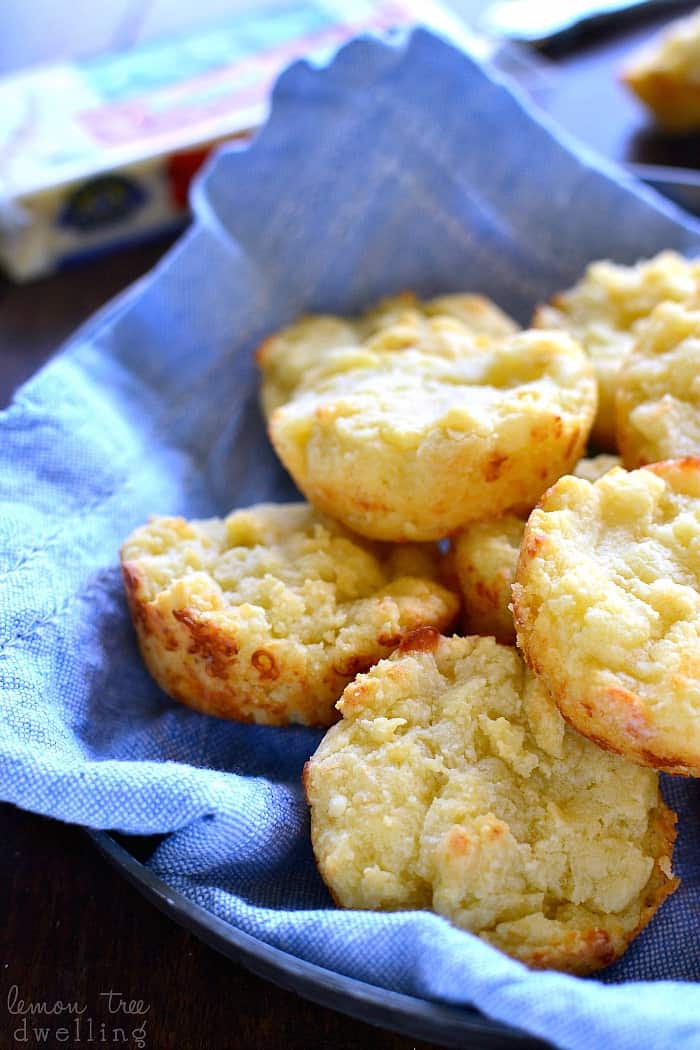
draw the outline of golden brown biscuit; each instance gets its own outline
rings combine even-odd
[[[618,265],[608,261],[593,262],[587,269],[582,279],[570,289],[555,296],[551,304],[538,307],[532,325],[541,328],[560,328],[567,331],[582,344],[594,364],[599,386],[598,412],[590,440],[603,449],[615,451],[615,394],[620,364],[635,342],[639,325],[659,303],[666,301],[683,301],[696,294],[700,286],[700,264],[685,259],[673,252],[666,251],[648,260],[642,260],[632,266]]]
[[[451,561],[463,598],[466,634],[492,635],[503,644],[515,644],[515,627],[511,609],[511,590],[527,517],[508,514],[498,518],[474,523],[463,528],[454,538]],[[620,463],[619,457],[602,454],[595,457],[580,460],[572,472],[577,476],[593,481]]]
[[[359,346],[360,339],[353,323],[330,315],[308,315],[300,318],[291,325],[262,342],[256,351],[256,359],[264,375],[260,395],[263,412],[267,417],[280,405],[286,402],[307,372],[327,350]]]
[[[578,345],[562,332],[523,332],[501,339],[474,334],[458,320],[440,315],[382,328],[360,346],[327,351],[297,386],[290,399],[271,414],[269,432],[276,452],[310,502],[364,536],[388,540],[429,540],[445,536],[469,520],[500,514],[512,507],[531,506],[552,481],[573,466],[583,450],[595,410],[595,382],[588,361]]]
[[[640,329],[637,343],[625,360],[620,371],[616,399],[616,426],[618,443],[626,467],[630,469],[662,460],[700,454],[700,313],[695,302],[692,306],[673,303],[659,305]]]
[[[261,505],[218,519],[188,522],[181,518],[156,518],[133,533],[122,546],[122,569],[130,607],[145,663],[160,686],[174,698],[208,714],[244,721],[278,725],[292,722],[326,726],[337,718],[333,705],[350,679],[390,652],[408,632],[423,624],[445,627],[453,621],[459,605],[457,597],[436,582],[440,554],[433,548],[410,545],[398,548],[362,541],[304,504]]]
[[[347,687],[338,706],[344,718],[327,733],[305,770],[305,786],[311,809],[312,842],[320,871],[339,906],[368,909],[430,909],[531,966],[585,974],[615,961],[677,884],[670,870],[675,818],[660,799],[657,774],[601,750],[567,727],[515,649],[485,638],[444,638],[425,628],[406,640],[397,652]]]
[[[700,129],[700,8],[692,16],[672,23],[666,31],[637,55],[623,72],[623,80],[636,95],[650,108],[659,124],[669,131],[684,132]]]
[[[256,353],[257,362],[263,374],[261,401],[264,414],[268,416],[289,398],[310,369],[329,351],[357,347],[384,329],[391,327],[398,333],[404,328],[413,336],[416,331],[431,334],[425,319],[441,316],[458,320],[474,334],[499,338],[515,333],[519,327],[494,303],[481,295],[456,293],[421,302],[412,292],[404,292],[383,300],[359,317],[345,319],[332,315],[307,315],[263,341]]]
[[[567,721],[593,741],[640,763],[674,773],[700,776],[700,458],[664,462],[629,473],[619,467],[593,483],[567,476],[553,486],[530,516],[523,540],[513,591],[513,605],[519,645],[532,668],[541,676]]]
[[[464,601],[465,630],[468,634],[491,635],[504,644],[515,644],[515,628],[511,610],[511,589],[525,525],[526,518],[512,514],[506,514],[501,517],[473,523],[464,527],[453,539],[452,562]]]
[[[413,327],[429,318],[450,317],[462,323],[472,334],[499,338],[513,334],[519,330],[519,325],[490,299],[478,294],[460,292],[442,295],[428,300],[419,300],[414,293],[406,291],[394,296],[383,299],[355,320],[355,326],[361,340],[367,340],[384,329],[405,324]]]

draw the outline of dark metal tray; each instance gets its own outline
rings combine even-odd
[[[334,1009],[368,1023],[419,1039],[462,1050],[552,1050],[551,1045],[486,1017],[471,1009],[459,1008],[397,993],[344,976],[308,962],[265,943],[225,922],[170,887],[146,867],[134,854],[142,851],[140,839],[133,839],[133,853],[128,838],[120,836],[121,842],[106,832],[88,831],[89,836],[102,854],[148,899],[162,911],[210,946],[244,966],[260,977],[321,1005]]]

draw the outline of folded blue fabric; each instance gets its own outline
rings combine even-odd
[[[150,864],[170,884],[243,930],[297,955],[366,981],[423,997],[469,1005],[572,1050],[700,1047],[700,923],[700,787],[698,782],[666,778],[666,799],[681,815],[675,866],[684,883],[622,960],[596,981],[530,971],[429,913],[371,914],[334,909],[314,868],[299,777],[321,734],[300,728],[274,729],[222,723],[175,705],[157,689],[141,666],[116,566],[119,542],[152,512],[206,516],[263,499],[289,499],[294,491],[268,445],[258,410],[251,350],[260,338],[304,309],[352,311],[403,287],[426,293],[467,288],[484,292],[525,322],[535,302],[574,281],[590,259],[607,256],[626,263],[670,246],[688,254],[700,250],[699,226],[623,174],[566,145],[471,59],[421,29],[391,45],[367,38],[350,44],[323,70],[298,62],[283,75],[275,88],[270,121],[248,149],[224,151],[208,168],[195,193],[196,223],[176,248],[117,308],[76,336],[69,347],[22,390],[0,421],[0,669],[4,709],[0,729],[0,784],[3,798],[61,820],[136,833],[169,832]]]

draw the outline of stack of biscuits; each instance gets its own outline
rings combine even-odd
[[[274,448],[308,503],[254,506],[220,519],[153,518],[122,545],[122,567],[129,604],[146,666],[168,695],[209,715],[270,725],[297,723],[330,728],[304,771],[313,846],[321,874],[338,906],[363,909],[429,909],[531,966],[587,974],[616,960],[678,884],[671,867],[676,818],[660,797],[658,771],[700,777],[700,265],[666,252],[632,266],[594,262],[576,286],[536,309],[530,330],[521,330],[498,306],[476,294],[447,295],[423,302],[408,292],[384,301],[360,317],[307,316],[268,338],[258,350],[262,404]]]

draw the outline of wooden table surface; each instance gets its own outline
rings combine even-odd
[[[108,992],[147,1006],[145,1046],[158,1050],[282,1048],[286,1050],[418,1050],[429,1045],[381,1031],[304,1001],[257,978],[205,946],[154,909],[101,858],[82,831],[5,806],[0,808],[0,899],[4,902],[5,918],[0,930],[0,1050],[37,1044],[21,1028],[21,1018],[9,1010],[13,986],[26,1002],[76,1001],[87,1006],[97,1040],[102,1022],[108,1035],[115,1026]],[[81,321],[153,265],[168,243],[160,242],[122,252],[21,288],[0,279],[0,404],[6,404],[16,386],[35,371]],[[564,92],[549,99],[549,108],[586,137],[587,124],[611,154],[623,159],[630,133],[637,134],[644,119],[629,99],[621,104],[629,122],[622,128],[619,108],[603,131],[569,78]],[[566,61],[590,92],[613,93],[609,52],[604,73],[595,74],[595,52],[588,49]],[[33,1],[6,0],[0,14],[0,70],[17,63],[12,34],[2,30],[8,11],[21,21]],[[103,42],[129,42],[138,5],[124,1],[119,33]],[[90,1046],[84,1033],[82,1042],[50,1040],[43,1045]],[[34,0],[49,16],[56,4]],[[86,54],[95,48],[94,41],[83,45]],[[159,4],[143,4],[141,9],[150,11]],[[100,5],[84,4],[87,14]]]

